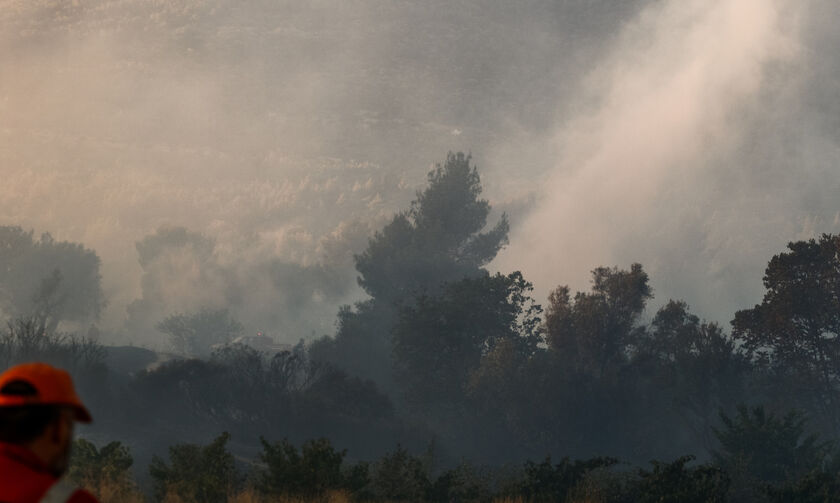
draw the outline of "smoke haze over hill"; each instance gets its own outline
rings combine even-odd
[[[360,298],[351,259],[393,213],[407,206],[433,163],[442,161],[448,150],[472,151],[493,209],[511,213],[511,246],[490,266],[506,272],[521,268],[541,297],[559,283],[583,289],[595,266],[643,262],[659,299],[683,297],[705,317],[728,322],[734,309],[759,302],[762,266],[788,241],[840,229],[837,122],[840,61],[832,20],[840,9],[833,2],[751,1],[663,2],[643,1],[411,2],[406,0],[289,2],[216,0],[63,2],[0,0],[0,225],[19,225],[83,244],[99,253],[107,302],[101,325],[113,341],[162,345],[152,326],[166,315],[205,307],[230,307],[249,330],[265,330],[284,342],[331,332],[338,306]],[[134,245],[148,236],[158,236],[144,259]]]

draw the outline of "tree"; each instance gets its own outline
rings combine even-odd
[[[562,286],[550,294],[545,325],[547,352],[532,360],[528,379],[524,379],[516,401],[529,400],[523,409],[530,412],[517,420],[528,426],[519,428],[534,450],[543,445],[542,450],[584,457],[606,452],[624,456],[649,456],[645,453],[652,445],[649,438],[642,438],[649,412],[646,394],[641,390],[642,382],[632,365],[631,355],[635,352],[644,329],[640,322],[640,317],[651,294],[647,275],[639,264],[633,264],[630,270],[600,267],[592,271],[592,292],[579,292],[572,297],[568,287]]]
[[[133,464],[133,459],[128,448],[120,443],[115,441],[98,448],[92,443],[84,439],[76,439],[73,444],[71,462],[68,472],[68,477],[75,483],[92,491],[102,498],[111,498],[115,501],[125,501],[130,498],[134,501],[141,500],[139,492],[132,478],[130,469]]]
[[[43,320],[29,319],[16,319],[8,322],[5,330],[0,329],[0,368],[8,368],[16,364],[34,361],[42,361],[67,370],[73,377],[80,394],[96,416],[98,410],[110,412],[107,407],[110,391],[109,387],[108,370],[105,364],[105,348],[99,343],[92,339],[58,331],[50,332],[44,325]]]
[[[178,444],[169,448],[169,464],[155,455],[148,469],[154,483],[155,493],[158,499],[162,499],[166,494],[176,495],[181,501],[193,503],[217,501],[225,501],[236,487],[238,478],[232,454],[225,447],[230,438],[229,433],[224,433],[205,446],[190,444]]]
[[[215,252],[215,241],[209,237],[182,227],[162,227],[135,243],[139,264],[143,272],[141,279],[141,297],[131,302],[127,307],[127,325],[131,331],[141,332],[153,329],[156,322],[173,312],[192,312],[203,306],[214,306],[218,304],[218,291],[227,291],[226,275],[219,265]]]
[[[243,329],[242,325],[230,315],[227,309],[209,309],[205,308],[194,314],[178,314],[169,316],[157,325],[157,329],[168,336],[173,347],[179,353],[190,356],[206,356],[211,353],[213,346],[228,343],[241,333]]]
[[[375,463],[372,478],[373,492],[377,499],[389,501],[422,501],[431,487],[431,483],[429,475],[429,468],[424,460],[411,454],[400,445],[395,451],[384,456]]]
[[[391,222],[371,239],[366,250],[355,257],[360,286],[372,297],[380,301],[397,301],[423,293],[435,293],[443,283],[475,274],[492,259],[507,242],[509,225],[505,214],[491,230],[483,233],[490,210],[489,202],[479,198],[482,191],[477,168],[470,165],[471,157],[462,153],[449,153],[443,166],[439,165],[428,174],[428,187],[418,194],[409,211],[396,214]]]
[[[633,264],[629,272],[613,268],[599,267],[592,272],[592,293],[578,292],[572,300],[568,286],[560,286],[550,294],[546,317],[547,345],[570,367],[594,377],[601,377],[610,372],[616,372],[620,365],[627,361],[628,350],[637,344],[640,333],[637,322],[652,294],[647,275],[640,264]]]
[[[500,345],[506,342],[516,352],[526,356],[534,353],[541,341],[541,309],[528,295],[533,288],[518,271],[506,276],[499,274],[466,279],[446,285],[440,296],[420,296],[413,305],[404,305],[393,332],[394,356],[397,377],[411,403],[456,402],[463,400],[469,377],[480,366],[482,359]]]
[[[818,413],[838,432],[840,425],[840,337],[840,236],[824,235],[818,240],[801,241],[787,244],[789,251],[775,256],[768,263],[763,281],[766,291],[762,303],[746,310],[738,311],[732,323],[734,336],[758,365],[768,371],[786,387],[788,396]]]
[[[446,470],[437,477],[427,491],[427,501],[443,503],[457,501],[472,502],[491,501],[493,491],[491,487],[491,481],[488,473],[478,470],[467,462],[464,461],[456,467]]]
[[[749,494],[757,494],[764,485],[778,485],[790,480],[795,480],[823,467],[831,451],[831,444],[820,441],[816,435],[806,435],[806,419],[800,412],[791,411],[781,417],[765,411],[763,407],[748,408],[742,405],[738,407],[736,415],[731,417],[721,412],[720,417],[723,427],[714,431],[721,447],[713,453],[714,462],[732,477],[736,493],[741,500]]]
[[[67,333],[57,332],[48,332],[45,326],[37,320],[20,318],[8,322],[5,330],[0,331],[0,368],[7,368],[13,365],[30,361],[44,361],[60,367],[79,372],[94,372],[104,369],[105,350],[101,344],[93,340]]]
[[[394,216],[392,221],[370,239],[366,250],[355,257],[359,285],[372,297],[368,300],[340,310],[335,339],[325,338],[312,345],[311,351],[315,358],[332,362],[352,374],[371,379],[388,392],[393,392],[391,329],[397,321],[399,305],[412,303],[417,295],[438,295],[445,283],[486,274],[483,268],[507,242],[509,225],[505,214],[491,229],[484,231],[490,211],[490,203],[480,198],[481,190],[480,179],[469,155],[449,153],[444,164],[429,172],[427,189],[418,193],[410,209]]]
[[[641,372],[651,380],[651,385],[664,398],[665,404],[671,411],[676,412],[681,424],[693,432],[700,444],[711,450],[713,442],[711,426],[716,418],[715,411],[734,407],[743,397],[743,389],[747,373],[750,369],[748,360],[736,347],[735,341],[716,324],[703,322],[696,316],[690,313],[685,302],[671,300],[657,312],[648,329],[641,336],[634,362]]]
[[[326,438],[306,441],[299,450],[286,439],[273,444],[261,438],[263,450],[260,455],[260,460],[266,467],[260,475],[259,482],[260,489],[267,494],[302,497],[317,497],[329,490],[344,489],[349,483],[342,466],[347,451],[335,449]]]
[[[81,244],[64,241],[57,241],[47,232],[38,239],[33,238],[33,231],[27,232],[16,226],[0,226],[0,312],[9,317],[37,318],[48,331],[55,331],[60,321],[75,321],[84,322],[97,320],[105,304],[104,295],[101,288],[100,260],[94,251],[84,248]]]

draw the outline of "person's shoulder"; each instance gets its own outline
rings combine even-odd
[[[98,503],[97,499],[87,491],[77,487],[69,481],[61,479],[55,482],[39,499],[40,503]]]
[[[98,500],[92,494],[87,491],[83,489],[78,489],[72,493],[70,497],[67,501],[67,503],[98,503]]]

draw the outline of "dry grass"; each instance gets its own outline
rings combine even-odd
[[[82,483],[81,486],[96,496],[101,503],[145,503],[145,499],[143,495],[132,481],[128,480],[123,480],[119,481],[107,481],[96,483]]]
[[[316,498],[303,498],[288,496],[282,496],[266,497],[253,490],[249,489],[236,494],[228,498],[228,503],[350,503],[351,501],[348,493],[341,491],[331,491],[320,497]]]

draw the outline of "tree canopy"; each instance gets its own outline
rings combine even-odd
[[[636,344],[639,333],[636,324],[652,294],[647,275],[640,264],[633,264],[629,271],[613,268],[599,267],[592,272],[592,292],[579,292],[572,298],[568,287],[560,286],[550,294],[546,317],[547,341],[550,348],[571,365],[592,375],[600,376],[627,359],[627,348]]]
[[[495,256],[508,240],[509,223],[505,214],[489,231],[483,232],[491,209],[488,201],[480,198],[482,190],[477,168],[471,165],[471,156],[460,153],[449,153],[444,164],[429,172],[427,189],[418,193],[409,210],[398,213],[388,225],[374,235],[365,251],[355,257],[360,286],[376,300],[400,299],[439,288],[442,283],[475,274]]]
[[[242,324],[232,317],[227,309],[209,309],[205,308],[195,313],[171,315],[159,323],[156,328],[169,337],[171,345],[178,353],[190,356],[210,356],[213,346],[231,342],[236,336],[240,335],[243,329]]]
[[[757,363],[783,381],[795,395],[810,401],[809,406],[818,408],[829,418],[835,430],[840,432],[840,308],[840,236],[824,235],[817,240],[800,241],[788,244],[789,251],[772,257],[766,269],[764,279],[766,292],[761,303],[750,309],[738,311],[732,323],[734,336]]]
[[[439,296],[420,296],[413,305],[407,305],[401,311],[393,332],[394,358],[398,378],[411,401],[427,404],[431,402],[462,399],[470,374],[480,367],[482,359],[506,342],[518,353],[526,355],[533,354],[541,342],[540,308],[528,295],[533,288],[518,271],[509,275],[498,274],[466,279],[448,284]]]
[[[47,232],[37,239],[33,237],[33,231],[25,231],[19,226],[0,226],[0,311],[10,318],[35,317],[50,331],[54,331],[61,320],[85,322],[97,320],[106,302],[101,287],[100,260],[94,251],[85,248],[82,244],[65,241],[57,241]]]
[[[489,202],[481,198],[480,178],[470,156],[459,152],[448,154],[445,162],[428,173],[428,187],[418,193],[410,208],[395,215],[390,223],[370,239],[366,250],[355,256],[359,284],[372,298],[356,304],[355,309],[345,306],[339,313],[335,339],[325,338],[312,346],[314,357],[331,362],[352,373],[375,380],[385,390],[393,390],[391,332],[398,318],[397,312],[401,305],[411,305],[417,297],[438,295],[448,283],[486,274],[483,268],[507,242],[509,225],[504,213],[494,226],[485,231],[491,209]]]

